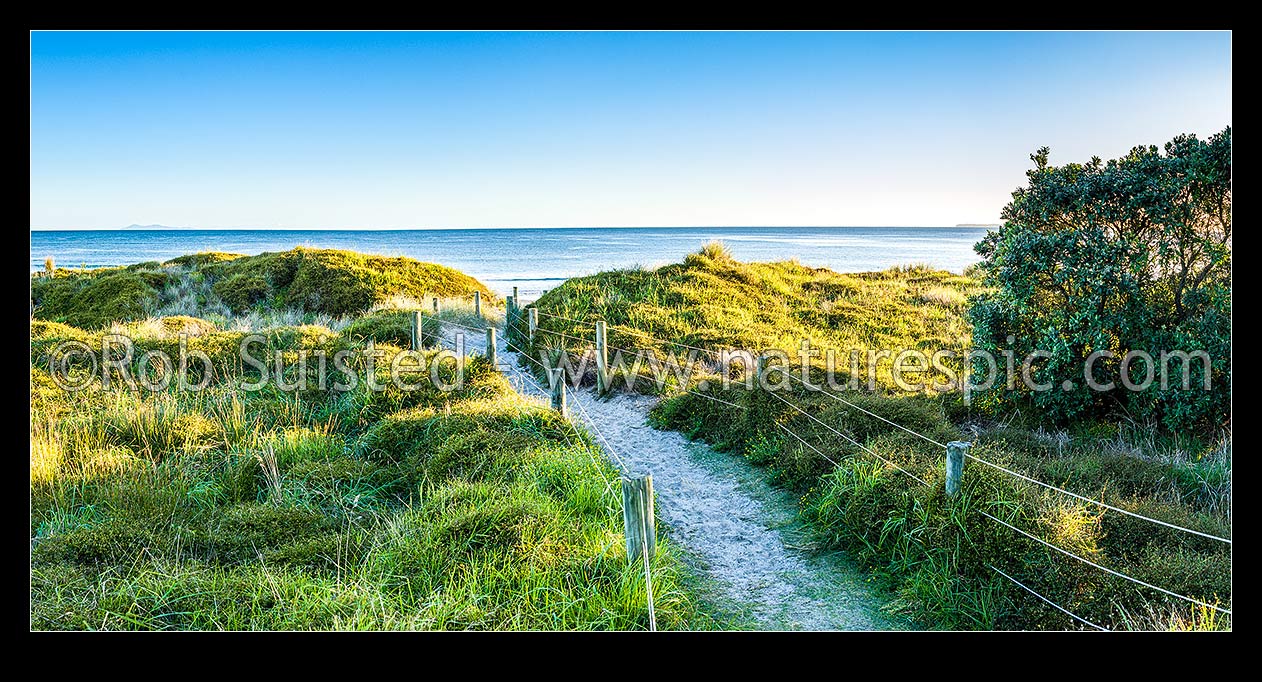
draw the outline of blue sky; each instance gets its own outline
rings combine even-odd
[[[350,228],[768,225],[940,225],[994,221],[1030,165],[1028,157],[1038,146],[1051,146],[1053,163],[1118,156],[1137,144],[1162,143],[1182,131],[1207,136],[1231,124],[1230,33],[71,33],[36,32],[31,35],[31,227],[92,229],[151,223],[203,227]]]

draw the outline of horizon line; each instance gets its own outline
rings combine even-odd
[[[361,227],[348,228],[338,227],[194,227],[180,226],[87,228],[89,227],[30,227],[29,232],[150,232],[173,231],[323,231],[362,232],[445,231],[511,230],[602,229],[822,229],[931,229],[954,228],[985,228],[1002,226],[1001,222],[986,223],[967,223],[928,225],[668,225],[606,225],[584,226],[522,226],[500,227],[418,227],[396,228]]]

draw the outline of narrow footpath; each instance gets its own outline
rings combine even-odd
[[[909,623],[885,610],[888,601],[845,556],[834,552],[819,552],[810,547],[809,534],[797,518],[797,504],[789,494],[766,483],[761,473],[742,459],[715,452],[704,444],[690,441],[678,432],[656,430],[647,424],[647,415],[657,398],[625,393],[601,400],[590,389],[570,392],[571,416],[602,436],[601,447],[614,449],[631,473],[652,473],[657,513],[670,538],[688,553],[692,564],[707,584],[706,597],[725,618],[759,630],[866,630],[909,629]],[[512,370],[505,373],[523,395],[547,399],[537,387]],[[498,349],[502,363],[519,368],[517,353],[506,347]]]

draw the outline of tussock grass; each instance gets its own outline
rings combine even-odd
[[[973,279],[916,265],[874,273],[842,274],[789,261],[774,263],[745,263],[733,260],[721,245],[711,245],[681,262],[656,268],[612,271],[570,280],[545,294],[535,305],[541,310],[539,343],[559,345],[574,353],[590,344],[548,333],[556,332],[581,339],[593,339],[592,321],[603,318],[609,325],[609,345],[632,353],[643,348],[684,363],[689,349],[647,339],[651,337],[707,349],[779,349],[793,353],[805,338],[817,349],[835,349],[839,380],[846,380],[850,349],[967,350],[971,329],[958,302],[978,288]],[[889,358],[877,362],[877,380],[884,386],[891,385]],[[694,353],[695,360],[713,365],[713,355]],[[824,357],[815,357],[811,366],[823,371]]]
[[[626,561],[616,476],[587,433],[517,393],[480,357],[466,362],[466,385],[457,391],[366,389],[367,366],[351,363],[359,383],[346,391],[242,390],[240,382],[257,378],[256,370],[231,361],[244,334],[256,331],[266,340],[255,354],[294,379],[299,351],[377,348],[384,353],[376,378],[384,380],[390,361],[409,340],[399,338],[397,320],[424,300],[384,297],[363,313],[340,315],[260,308],[223,318],[176,315],[105,321],[86,330],[57,321],[35,320],[31,338],[31,626],[35,629],[351,629],[646,629],[649,620],[641,566]],[[47,374],[49,355],[57,342],[74,339],[99,349],[110,331],[134,337],[137,355],[151,348],[175,353],[180,334],[222,366],[202,392],[137,390],[93,380],[82,392],[66,393]],[[709,627],[684,589],[679,552],[664,538],[653,566],[657,623],[664,628]],[[149,269],[179,278],[218,265],[250,263],[245,257],[201,253]],[[447,294],[441,303],[449,319],[475,323],[462,295]],[[208,290],[198,284],[171,300],[194,300]],[[503,314],[487,296],[484,325]]]
[[[254,331],[277,325],[318,324],[337,329],[374,306],[399,296],[428,301],[432,296],[453,300],[471,300],[475,290],[481,293],[485,310],[499,307],[496,295],[482,283],[453,269],[400,257],[389,258],[343,251],[300,247],[289,251],[248,256],[212,252],[179,257],[161,264],[154,262],[116,268],[47,270],[32,276],[32,295],[37,319],[62,322],[87,330],[99,330],[113,323],[178,316],[210,319],[224,329]]]
[[[988,568],[992,564],[1079,615],[1112,629],[1230,628],[1230,618],[1135,586],[1045,548],[982,517],[981,510],[1100,564],[1206,602],[1227,605],[1231,602],[1231,552],[1226,545],[1083,504],[969,461],[962,493],[952,501],[944,496],[944,451],[850,407],[790,383],[794,390],[781,394],[818,419],[928,482],[928,488],[774,399],[742,388],[721,389],[711,380],[709,388],[690,387],[744,408],[732,407],[670,388],[652,415],[658,427],[678,430],[764,467],[769,478],[801,495],[803,518],[821,535],[824,546],[846,549],[895,593],[903,611],[928,626],[957,629],[1076,629],[1083,626],[1022,591]],[[590,326],[547,316],[548,312],[581,321],[608,320],[612,346],[678,350],[631,333],[626,328],[701,348],[795,349],[800,338],[810,338],[818,348],[968,349],[970,336],[963,303],[978,287],[973,279],[914,265],[874,273],[840,274],[792,263],[739,263],[712,246],[677,263],[652,270],[615,271],[569,281],[538,299],[541,327],[584,339],[592,335]],[[1015,414],[991,414],[966,406],[957,393],[894,393],[886,366],[878,368],[876,392],[845,391],[845,400],[939,441],[970,440],[978,457],[1122,508],[1204,532],[1230,537],[1230,437],[1171,435],[1140,425],[1083,423],[1053,434]],[[837,463],[837,467],[782,432],[784,425]]]
[[[521,398],[484,364],[471,363],[472,387],[460,394],[431,391],[374,398],[353,392],[320,400],[280,392],[244,394],[220,385],[195,396],[104,391],[71,411],[68,423],[37,419],[32,435],[33,622],[35,629],[308,628],[594,629],[647,627],[647,612],[640,568],[625,561],[615,474],[587,435],[546,408]],[[682,628],[696,624],[692,604],[680,586],[680,563],[668,540],[656,560],[654,579],[658,625]]]

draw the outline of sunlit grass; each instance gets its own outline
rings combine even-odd
[[[878,365],[876,391],[846,391],[850,407],[794,384],[783,396],[819,420],[821,424],[758,392],[694,385],[713,376],[702,367],[691,387],[735,406],[666,388],[667,399],[652,414],[657,425],[705,440],[765,468],[769,478],[801,495],[804,517],[829,546],[847,550],[892,591],[901,610],[926,626],[954,629],[1077,629],[1085,626],[1026,593],[989,568],[994,564],[1078,615],[1114,629],[1230,629],[1230,617],[1207,618],[1178,601],[1101,572],[1007,530],[979,514],[983,510],[1083,558],[1210,603],[1231,604],[1231,547],[1095,507],[1007,476],[970,460],[965,468],[964,487],[957,499],[948,501],[943,490],[945,451],[865,413],[866,409],[939,442],[971,440],[973,455],[1118,507],[1211,534],[1230,537],[1230,438],[1162,434],[1144,425],[1081,424],[1053,433],[1017,414],[988,414],[965,404],[957,392],[912,394],[892,390],[888,364]],[[610,324],[610,346],[681,353],[670,341],[708,349],[795,349],[804,337],[817,348],[968,350],[971,330],[965,317],[968,296],[979,289],[975,279],[914,265],[873,273],[841,274],[793,263],[740,263],[718,246],[709,246],[676,265],[609,272],[570,280],[537,300],[543,328],[584,339],[592,337],[590,322],[601,318]],[[588,344],[566,339],[564,345],[542,334],[536,347],[563,345],[573,353]],[[783,433],[787,427],[812,447]],[[894,466],[929,483],[923,485]]]
[[[386,355],[377,372],[409,343],[408,310],[430,311],[431,301],[392,298],[362,315],[330,318],[283,310],[257,310],[226,318],[153,317],[114,324],[95,332],[43,320],[32,326],[31,447],[32,629],[237,629],[242,630],[379,629],[646,629],[648,618],[642,566],[626,562],[616,473],[587,433],[540,404],[517,395],[508,382],[478,357],[469,361],[463,390],[368,391],[364,364],[354,364],[358,386],[346,391],[241,390],[241,365],[229,363],[201,391],[136,391],[116,382],[105,390],[97,379],[73,395],[56,387],[47,373],[46,354],[58,342],[74,338],[99,349],[104,332],[133,336],[139,352],[153,347],[174,353],[181,333],[218,360],[232,358],[245,331],[259,331],[266,339],[264,358],[292,363],[299,350],[363,349],[370,341]],[[656,615],[661,628],[710,627],[683,588],[680,557],[670,540],[663,537],[653,568]],[[503,303],[484,299],[480,318],[461,297],[443,297],[441,318],[475,327],[502,320]]]

